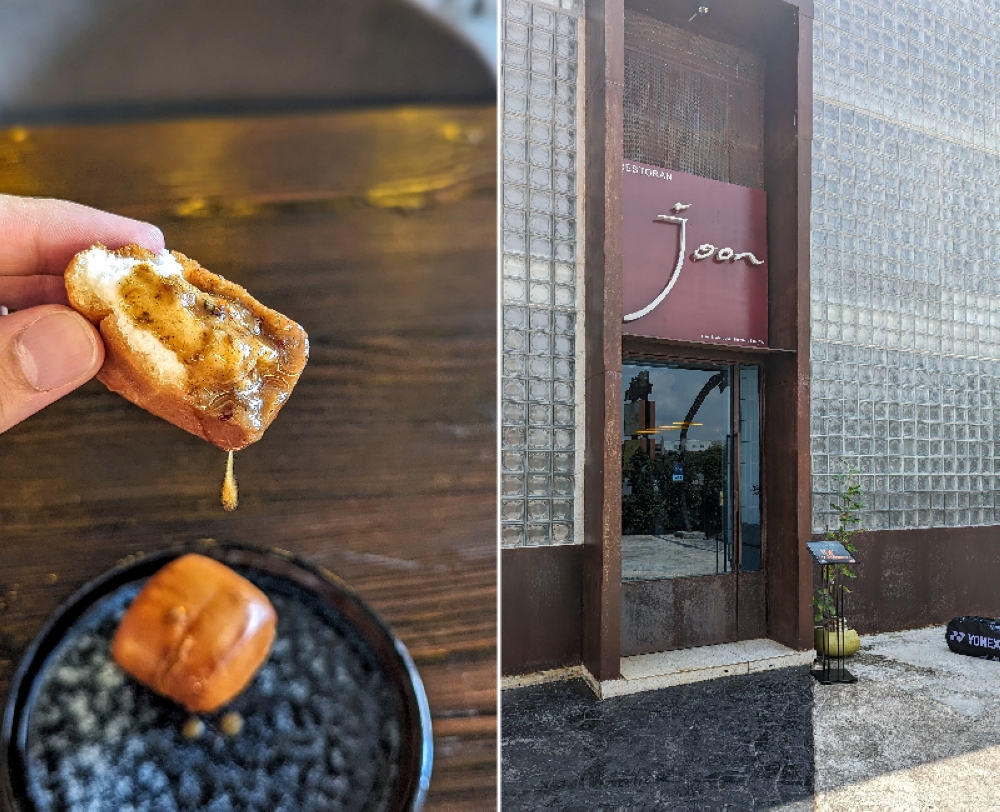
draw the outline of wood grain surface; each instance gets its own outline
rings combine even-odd
[[[285,548],[339,574],[387,620],[408,647],[425,682],[432,710],[436,753],[428,810],[486,810],[496,806],[495,258],[496,221],[495,107],[388,110],[269,118],[239,118],[0,131],[0,192],[63,197],[157,223],[169,245],[246,287],[259,299],[302,323],[311,337],[311,359],[293,395],[263,439],[235,457],[242,505],[227,515],[218,501],[226,454],[124,401],[94,382],[0,436],[0,700],[5,702],[12,673],[25,649],[50,614],[78,587],[126,557],[203,537]]]

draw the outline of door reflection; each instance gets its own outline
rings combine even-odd
[[[625,362],[622,367],[625,390],[622,467],[622,580],[647,580],[732,572],[733,549],[730,513],[732,431],[730,367],[726,366],[688,366]]]

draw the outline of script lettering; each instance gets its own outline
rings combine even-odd
[[[701,244],[692,254],[693,260],[701,260],[709,258],[714,254],[719,261],[734,261],[745,260],[754,265],[763,265],[765,261],[757,259],[753,253],[749,252],[742,252],[736,253],[731,247],[725,247],[718,249],[717,254],[715,245],[707,244]]]

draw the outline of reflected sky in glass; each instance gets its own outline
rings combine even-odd
[[[647,364],[622,363],[622,391],[627,391],[630,381],[644,370],[648,371],[652,390],[648,399],[655,403],[656,426],[668,426],[677,421],[683,421],[701,389],[718,370],[665,367]],[[687,435],[688,441],[724,442],[730,431],[729,407],[730,395],[728,387],[720,394],[718,388],[713,388],[704,401],[693,421],[704,425],[690,427]],[[679,430],[667,430],[655,435],[658,442],[675,443],[679,437]]]

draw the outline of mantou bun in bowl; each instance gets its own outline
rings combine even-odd
[[[181,253],[164,250],[156,253],[132,244],[116,250],[98,244],[75,255],[65,274],[70,305],[98,327],[105,343],[105,362],[97,377],[110,389],[143,408],[225,450],[237,451],[260,439],[288,397],[308,359],[308,337],[300,325],[255,300],[244,288],[212,273]]]

